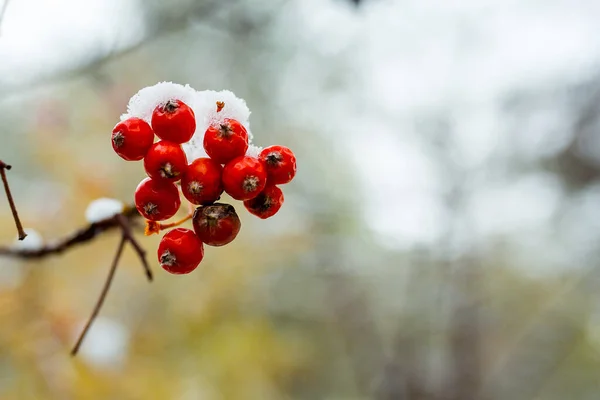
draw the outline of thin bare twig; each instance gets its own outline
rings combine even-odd
[[[0,256],[27,259],[38,259],[48,256],[60,254],[78,245],[88,243],[104,232],[117,228],[122,228],[122,224],[119,219],[121,216],[128,221],[141,217],[136,208],[132,206],[128,206],[123,213],[114,217],[108,218],[81,228],[70,234],[53,242],[51,242],[37,249],[20,249],[13,246],[0,246]]]
[[[10,189],[6,175],[6,170],[10,170],[12,167],[0,160],[0,173],[7,199],[8,200],[18,233],[19,240],[23,240],[27,235],[24,230],[17,211]],[[2,14],[0,14],[0,23],[1,21]]]
[[[144,268],[147,277],[149,281],[153,281],[153,275],[146,258],[146,252],[139,243],[134,237],[131,231],[129,220],[122,214],[120,214],[115,217],[121,227],[123,235],[126,239],[133,247],[137,254]]]
[[[84,328],[71,352],[72,357],[76,355],[86,335],[99,312],[103,304],[109,290],[125,244],[128,239],[124,230],[112,263],[109,273],[96,304]]]

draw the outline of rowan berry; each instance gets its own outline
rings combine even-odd
[[[151,120],[152,127],[159,138],[175,143],[180,144],[187,142],[191,139],[195,132],[196,128],[196,121],[194,111],[186,104],[180,100],[172,99],[163,104],[158,105],[153,112]]]
[[[136,208],[145,219],[152,221],[160,221],[168,219],[175,215],[179,208],[181,203],[178,189],[174,183],[163,180],[156,180],[149,178],[144,178],[137,187],[135,191],[134,197]]]
[[[193,204],[200,205],[213,203],[219,199],[223,191],[221,179],[223,169],[221,165],[209,158],[198,158],[189,165],[181,180],[181,186],[183,195]]]
[[[233,206],[228,204],[216,203],[211,205],[198,207],[195,211],[192,220],[195,233],[200,239],[204,243],[211,246],[223,246],[233,241],[239,232],[241,227],[241,222]]]
[[[248,156],[242,156],[234,159],[224,166],[222,178],[224,189],[230,196],[237,200],[247,200],[255,197],[265,188],[267,179],[267,173],[265,165],[259,159]]]
[[[288,147],[276,145],[264,148],[259,155],[259,159],[265,163],[268,176],[268,183],[273,185],[280,184],[284,184],[290,182],[294,177],[296,173],[296,159],[294,154]]]
[[[159,262],[162,268],[168,272],[174,274],[187,274],[196,269],[202,260],[204,255],[204,246],[202,242],[192,230],[183,228],[176,228],[164,235],[158,247],[157,253]]]
[[[137,161],[143,159],[145,155],[153,143],[154,139],[154,133],[150,125],[140,118],[130,118],[120,122],[113,129],[111,137],[112,146],[115,152],[123,159],[129,161]]]
[[[235,158],[244,155],[248,148],[248,134],[246,129],[239,121],[232,119],[225,119],[222,123],[211,126],[206,130],[203,142],[204,148],[209,157],[221,164],[225,164]]]
[[[266,219],[276,214],[280,209],[284,201],[284,196],[282,190],[274,185],[266,187],[258,196],[252,199],[244,201],[243,203],[246,209],[252,214],[262,219]]]
[[[166,141],[160,141],[153,144],[148,151],[144,160],[144,168],[149,177],[156,179],[166,180],[174,182],[181,179],[187,168],[187,158],[181,146],[172,142]]]

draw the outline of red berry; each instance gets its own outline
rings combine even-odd
[[[259,157],[265,164],[267,169],[269,184],[284,184],[290,182],[294,177],[296,173],[296,160],[295,156],[291,150],[284,146],[271,146],[262,150]]]
[[[170,100],[163,104],[157,106],[153,112],[151,122],[153,130],[159,138],[175,143],[179,144],[187,142],[191,139],[195,132],[196,126],[195,114],[191,108],[180,100]]]
[[[181,180],[181,186],[183,194],[191,203],[198,205],[209,204],[214,202],[219,199],[223,189],[221,178],[223,169],[221,165],[209,158],[198,158],[189,165]]]
[[[247,200],[256,197],[266,186],[267,175],[266,168],[263,163],[256,158],[247,156],[242,156],[231,161],[223,168],[223,185],[226,192],[232,197],[237,200]]]
[[[272,186],[268,186],[256,197],[252,199],[244,201],[243,204],[250,213],[262,219],[266,219],[276,214],[280,209],[284,201],[284,195],[280,188],[273,185]]]
[[[248,134],[244,126],[236,120],[230,119],[226,119],[221,123],[210,127],[205,131],[203,146],[210,158],[221,164],[225,164],[235,158],[244,155],[248,148]]]
[[[193,217],[193,225],[195,233],[205,244],[213,246],[223,246],[233,241],[239,232],[241,227],[241,222],[233,206],[228,204],[216,203],[212,205],[198,207],[195,211]]]
[[[183,150],[180,145],[166,141],[160,141],[153,144],[148,151],[144,160],[144,167],[147,174],[153,179],[168,180],[174,182],[181,179],[187,168],[187,158]]]
[[[152,221],[160,221],[168,219],[177,213],[181,203],[178,189],[173,183],[162,180],[156,180],[149,178],[144,178],[136,188],[134,197],[136,208],[145,219]]]
[[[117,124],[112,131],[111,140],[114,151],[122,158],[128,161],[137,161],[143,159],[148,150],[154,141],[154,133],[150,125],[143,120],[138,118],[130,118]]]
[[[196,269],[202,260],[204,255],[204,246],[201,240],[195,234],[192,230],[183,228],[176,228],[164,235],[159,245],[157,253],[159,262],[162,268],[173,274],[187,274]]]

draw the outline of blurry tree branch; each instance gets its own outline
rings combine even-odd
[[[0,256],[27,259],[38,259],[53,255],[60,254],[76,246],[87,243],[98,237],[100,235],[116,228],[122,228],[124,220],[128,222],[132,221],[140,216],[136,208],[132,206],[126,208],[122,214],[87,225],[58,240],[48,243],[37,249],[20,248],[13,246],[0,246]],[[129,235],[130,241],[135,242],[130,232]]]
[[[22,224],[20,220],[8,182],[6,175],[6,170],[10,170],[12,167],[0,160],[0,174],[4,187],[7,199],[8,200],[18,233],[18,239],[23,240],[27,235],[24,231]]]
[[[75,356],[78,352],[80,347],[95,318],[97,317],[107,295],[114,277],[118,263],[121,257],[124,246],[128,239],[124,230],[115,254],[110,270],[100,295],[94,308],[85,326],[71,352],[71,356]]]
[[[153,276],[147,260],[145,251],[133,236],[131,229],[131,222],[140,216],[135,206],[127,206],[123,212],[114,216],[88,225],[60,239],[36,249],[19,248],[14,246],[0,247],[0,256],[7,256],[26,259],[39,259],[49,256],[62,253],[78,245],[90,242],[104,233],[117,228],[121,228],[121,240],[116,252],[110,271],[103,288],[90,317],[72,350],[71,355],[76,355],[85,337],[102,306],[107,295],[125,244],[129,242],[137,253],[149,281],[153,281]]]
[[[205,25],[220,29],[224,26],[217,16],[226,8],[230,8],[245,4],[240,0],[228,0],[224,1],[212,0],[197,1],[193,0],[180,0],[169,2],[153,0],[144,3],[142,10],[145,30],[143,38],[135,42],[119,48],[116,42],[112,47],[104,49],[97,49],[86,58],[81,59],[76,63],[59,70],[50,73],[33,81],[13,87],[4,87],[0,84],[0,100],[32,88],[51,82],[55,85],[56,81],[71,79],[75,76],[90,74],[96,71],[105,64],[134,52],[145,45],[164,36],[184,31],[192,26]],[[282,0],[277,6],[285,5],[288,0]],[[218,21],[218,24],[210,24],[211,21]]]

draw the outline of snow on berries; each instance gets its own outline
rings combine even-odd
[[[161,240],[157,252],[158,261],[163,269],[173,274],[188,274],[198,267],[204,256],[204,245],[219,247],[231,243],[241,230],[241,222],[233,205],[219,202],[224,191],[235,200],[241,200],[248,212],[262,219],[270,218],[280,210],[284,200],[283,193],[279,186],[290,182],[296,174],[296,158],[289,148],[282,146],[261,147],[254,145],[249,122],[250,111],[245,102],[229,91],[197,91],[189,86],[168,82],[163,82],[143,88],[130,99],[126,112],[112,131],[111,142],[114,151],[123,159],[129,161],[143,161],[143,167],[147,177],[141,180],[134,193],[135,205],[139,213],[147,220],[146,234],[168,230]],[[182,195],[189,205],[189,213],[185,218],[172,222],[165,222],[176,215],[181,206]],[[177,227],[190,220],[193,230]]]

